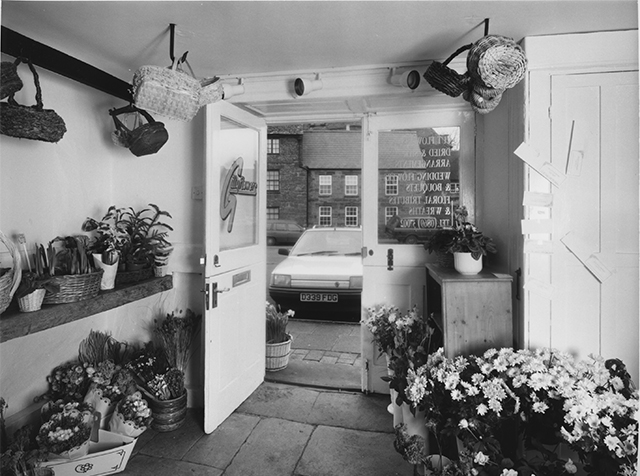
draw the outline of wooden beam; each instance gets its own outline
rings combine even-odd
[[[1,32],[1,51],[16,58],[20,56],[29,58],[33,64],[111,95],[129,102],[132,101],[130,84],[95,67],[53,48],[29,38],[2,25]]]

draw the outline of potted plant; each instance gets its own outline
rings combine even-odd
[[[294,316],[295,312],[291,309],[283,313],[274,303],[267,301],[266,304],[266,371],[275,371],[282,370],[287,367],[291,350],[292,336],[287,331],[287,327],[289,318]]]
[[[51,292],[47,291],[43,303],[48,304],[75,302],[95,297],[100,290],[100,286],[103,270],[95,268],[88,248],[90,239],[84,235],[73,236],[57,237],[51,241],[46,249],[41,245],[38,252],[36,262],[40,259],[45,275],[49,277],[52,282],[58,285],[58,291]]]
[[[20,312],[29,312],[36,311],[40,309],[46,293],[48,291],[53,293],[59,290],[59,286],[48,277],[43,274],[40,267],[36,266],[36,271],[23,271],[20,283],[16,291],[15,295],[18,301]]]
[[[454,266],[460,274],[473,275],[479,273],[482,268],[482,256],[498,252],[492,239],[486,236],[474,225],[467,221],[468,213],[465,206],[457,208],[454,213],[454,226],[450,228],[444,228],[436,231],[425,244],[425,248],[430,252],[442,252],[454,254]]]
[[[89,245],[89,250],[93,255],[95,265],[105,270],[102,278],[101,287],[104,290],[113,288],[115,284],[115,278],[122,252],[126,249],[130,239],[129,234],[126,227],[127,223],[124,219],[125,209],[119,209],[112,205],[108,209],[106,213],[100,221],[88,217],[82,225],[82,230],[86,232],[96,232],[93,240]]]
[[[168,232],[174,229],[162,221],[163,217],[172,218],[169,212],[161,210],[156,204],[149,204],[149,208],[145,208],[139,211],[130,208],[124,214],[126,225],[130,240],[125,256],[125,263],[127,270],[131,271],[143,268],[152,268],[157,258],[159,263],[165,263],[172,249],[171,243],[167,240]]]

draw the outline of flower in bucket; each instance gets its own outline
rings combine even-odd
[[[283,313],[272,302],[266,301],[266,342],[269,344],[273,344],[285,342],[290,339],[290,335],[287,332],[288,319],[294,316],[295,312],[290,309]]]
[[[53,414],[50,417],[41,427],[36,438],[39,448],[46,452],[68,458],[80,457],[88,451],[88,442],[91,434],[93,419],[91,412],[81,410],[82,406],[78,403],[68,403],[63,406],[61,411]],[[80,450],[76,453],[74,449],[84,447],[85,451]]]
[[[397,306],[383,304],[370,307],[367,310],[367,314],[362,322],[373,335],[373,339],[380,352],[388,354],[395,346],[395,331],[394,322],[400,314]]]
[[[128,395],[118,403],[110,421],[110,431],[132,437],[137,437],[148,428],[152,420],[152,412],[148,405],[147,401],[143,399],[140,392],[135,392],[132,394]]]

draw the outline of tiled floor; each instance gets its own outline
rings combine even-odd
[[[318,327],[322,324],[292,322],[290,326],[297,347],[289,366],[298,366],[303,376],[305,368],[312,368],[313,378],[291,384],[266,381],[217,429],[208,435],[203,432],[203,413],[201,409],[190,409],[185,426],[172,432],[160,433],[148,430],[139,438],[132,457],[122,475],[127,476],[139,475],[280,476],[412,476],[414,467],[404,461],[393,447],[394,436],[391,417],[386,409],[390,397],[382,395],[366,395],[358,391],[335,390],[336,383],[345,379],[338,371],[359,375],[359,329],[345,325]],[[319,388],[323,385],[334,389]],[[329,378],[321,379],[322,373]]]

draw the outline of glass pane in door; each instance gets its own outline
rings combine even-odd
[[[379,155],[378,174],[379,199],[378,214],[378,243],[409,244],[424,243],[432,231],[439,228],[452,226],[453,209],[460,204],[460,127],[435,127],[418,129],[381,131],[379,135],[378,151]]]
[[[220,189],[220,251],[235,249],[258,244],[258,183],[259,161],[259,132],[222,117],[222,127],[220,133],[221,160]]]

